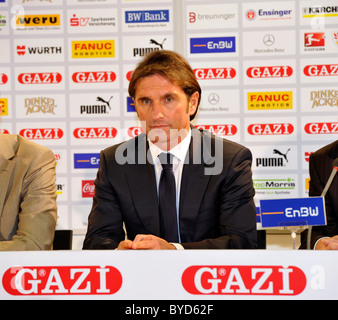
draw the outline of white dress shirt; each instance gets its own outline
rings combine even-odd
[[[170,153],[174,156],[173,159],[173,172],[175,177],[176,189],[176,208],[177,216],[178,230],[179,242],[181,242],[180,234],[179,229],[180,231],[179,218],[179,205],[181,182],[182,176],[184,163],[186,156],[188,152],[191,140],[191,130],[190,128],[187,136],[183,141],[169,151],[163,151],[150,141],[149,142],[149,147],[152,157],[155,168],[155,174],[157,186],[157,193],[159,190],[159,183],[161,175],[162,170],[162,166],[159,160],[158,156],[162,153]],[[173,244],[179,251],[185,249],[179,244]]]

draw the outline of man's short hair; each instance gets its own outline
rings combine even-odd
[[[135,100],[137,82],[141,79],[153,75],[158,74],[165,77],[175,85],[179,86],[184,91],[189,101],[191,97],[196,91],[200,94],[198,105],[200,104],[202,90],[190,65],[182,56],[175,52],[171,51],[162,50],[150,53],[145,58],[137,67],[132,75],[129,87],[129,95]],[[190,118],[190,121],[194,119],[198,111],[198,107],[195,112]]]

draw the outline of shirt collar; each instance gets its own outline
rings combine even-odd
[[[184,161],[188,151],[190,144],[192,135],[191,128],[189,128],[189,130],[188,134],[184,139],[183,141],[173,148],[167,152],[163,151],[150,141],[148,139],[149,143],[149,147],[152,157],[154,161],[155,162],[158,156],[162,153],[167,153],[169,152],[174,156],[181,161]]]

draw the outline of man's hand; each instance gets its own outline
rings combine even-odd
[[[336,237],[329,238],[325,238],[320,240],[318,244],[316,246],[315,250],[338,250],[338,236],[334,236]]]
[[[152,235],[137,235],[133,242],[129,240],[122,241],[117,249],[118,250],[176,250],[175,246],[160,238]]]

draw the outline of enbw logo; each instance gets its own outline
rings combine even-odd
[[[214,38],[191,38],[191,52],[192,54],[215,53],[235,53],[236,51],[236,37],[218,37]]]
[[[100,154],[96,153],[91,154],[87,153],[89,154],[74,154],[74,168],[77,169],[96,169],[99,167],[100,161]]]

